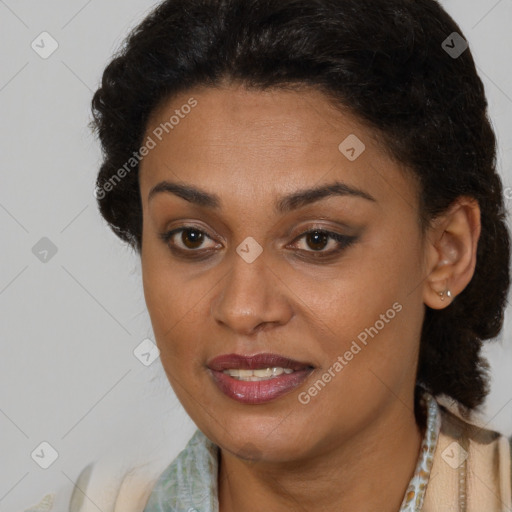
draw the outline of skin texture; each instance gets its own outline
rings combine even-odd
[[[369,129],[348,113],[334,109],[319,91],[305,88],[299,91],[249,91],[234,84],[220,88],[194,88],[166,101],[154,111],[147,125],[147,136],[192,97],[199,103],[146,156],[140,166],[140,188],[143,206],[142,266],[144,293],[165,372],[182,405],[199,428],[220,447],[219,492],[220,511],[302,510],[313,511],[366,510],[397,511],[416,465],[423,430],[415,421],[413,395],[421,329],[425,307],[445,308],[470,281],[474,271],[481,213],[476,202],[463,197],[422,236],[418,221],[418,184],[380,146]],[[266,404],[243,405],[225,396],[213,382],[206,364],[212,357],[233,352],[248,355],[269,351],[311,364],[316,369],[300,387]],[[277,214],[273,206],[282,196],[338,180],[372,195],[375,201],[349,196],[332,196],[285,214]],[[372,326],[397,302],[402,308],[307,405],[299,402],[298,394],[308,390],[348,349],[361,332]],[[219,210],[197,206],[171,193],[158,193],[148,202],[149,190],[163,180],[195,186],[221,199]],[[313,228],[358,237],[339,253],[320,259],[318,252],[328,253],[338,246],[330,237],[323,244],[303,233]],[[354,162],[346,158],[337,147],[352,133],[365,143],[365,150]],[[250,265],[234,250],[248,237],[253,237],[264,250]],[[189,225],[206,233],[202,245],[181,232],[165,243],[158,234]],[[171,252],[171,245],[188,252],[215,249],[196,261]],[[453,298],[442,301],[439,293],[449,287]]]

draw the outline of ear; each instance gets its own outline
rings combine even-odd
[[[457,294],[461,293],[471,280],[474,274],[478,241],[480,236],[481,228],[480,208],[476,199],[462,196],[455,200],[447,212],[434,219],[426,235],[425,252],[428,276],[424,282],[423,300],[426,305],[433,309],[442,309],[451,304]],[[448,289],[452,297],[447,296]]]

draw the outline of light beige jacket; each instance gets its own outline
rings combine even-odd
[[[512,440],[486,428],[480,421],[464,419],[456,408],[439,403],[442,417],[441,429],[423,505],[422,512],[464,511],[469,512],[512,512],[512,469]]]

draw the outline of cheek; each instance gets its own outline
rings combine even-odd
[[[410,299],[409,295],[423,281],[422,268],[421,241],[419,229],[411,216],[406,218],[404,213],[394,212],[379,226],[374,226],[373,232],[368,235],[369,242],[362,246],[353,267],[354,271],[350,278],[352,283],[356,285],[353,291],[354,296],[360,299],[360,304],[379,304],[387,309],[396,301],[402,302]]]
[[[142,266],[144,294],[156,342],[160,352],[161,364],[176,395],[191,417],[198,417],[196,400],[190,398],[200,396],[204,391],[204,381],[197,377],[204,373],[205,356],[204,355],[205,337],[210,331],[205,326],[210,310],[208,301],[213,287],[199,277],[192,278],[181,269],[171,264],[170,258],[160,254],[159,250],[154,251],[148,250],[143,255]]]
[[[400,233],[388,229],[386,234],[373,235],[344,261],[333,278],[310,288],[306,301],[309,309],[315,313],[311,317],[323,334],[316,336],[322,344],[327,357],[325,361],[332,364],[339,355],[343,355],[350,350],[355,340],[362,350],[353,356],[350,366],[375,365],[393,373],[393,367],[399,367],[399,357],[414,358],[414,345],[409,342],[417,338],[421,323],[422,302],[417,295],[421,288],[417,286],[422,280],[419,247],[416,231],[403,229]]]
[[[143,255],[142,266],[142,275],[144,295],[146,304],[157,341],[161,351],[160,345],[165,346],[167,339],[172,339],[175,335],[176,329],[180,321],[186,316],[187,310],[192,309],[189,304],[190,298],[184,291],[185,283],[180,280],[180,274],[176,272],[170,272],[162,262],[160,258],[155,257],[148,251]]]

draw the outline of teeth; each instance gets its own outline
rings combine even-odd
[[[223,371],[223,373],[228,375],[239,380],[250,381],[254,381],[267,380],[283,374],[290,374],[294,372],[294,370],[289,368],[275,367],[269,367],[265,369],[256,369],[252,370],[248,369],[228,369]]]

